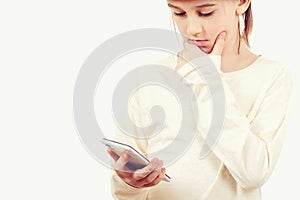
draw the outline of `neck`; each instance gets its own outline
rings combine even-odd
[[[221,68],[223,72],[230,72],[238,70],[246,67],[257,58],[257,55],[253,54],[247,46],[243,40],[242,39],[239,45],[239,34],[236,34],[236,36],[227,42],[227,44],[222,53],[222,59]]]

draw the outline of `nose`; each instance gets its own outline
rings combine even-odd
[[[197,37],[198,34],[202,32],[203,28],[202,25],[203,27],[202,20],[200,18],[196,17],[190,17],[188,18],[187,27],[187,34],[193,37]]]

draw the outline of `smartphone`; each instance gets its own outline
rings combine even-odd
[[[142,168],[149,164],[150,162],[144,155],[131,146],[127,144],[104,138],[101,140],[103,141],[101,142],[109,148],[110,148],[119,156],[126,150],[130,156],[130,159],[126,166],[130,169],[133,170],[141,169]],[[165,182],[170,182],[171,178],[169,175],[165,174],[164,178],[162,180],[167,181]]]

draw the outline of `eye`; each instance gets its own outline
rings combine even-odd
[[[198,12],[200,13],[198,13],[200,17],[208,17],[212,15],[213,15],[214,11],[213,12],[205,13]]]
[[[184,12],[176,13],[175,11],[174,14],[176,16],[182,17],[185,16],[186,13]]]

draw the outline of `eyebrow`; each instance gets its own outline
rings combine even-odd
[[[217,4],[208,3],[206,4],[204,4],[196,6],[197,8],[210,7],[215,5]],[[168,6],[171,8],[182,9],[178,7],[169,3],[168,2]]]

